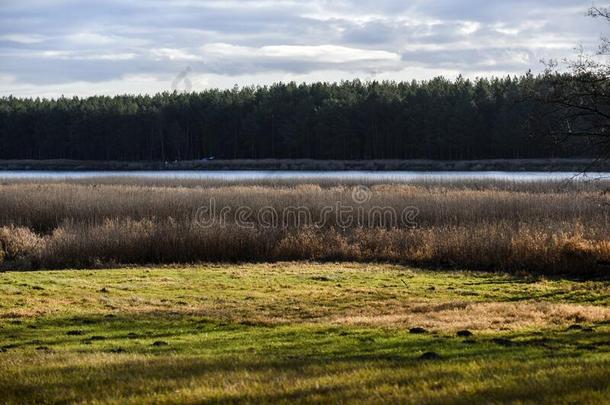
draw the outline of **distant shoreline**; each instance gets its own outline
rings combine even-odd
[[[589,159],[503,159],[451,161],[413,160],[365,160],[357,161],[296,159],[290,160],[260,159],[262,160],[209,160],[166,162],[153,162],[139,161],[135,162],[115,161],[40,160],[0,160],[0,171],[152,171],[185,170],[220,171],[243,170],[273,171],[277,170],[288,171],[450,171],[505,171],[524,172],[528,171],[551,172],[563,171],[572,172],[586,171],[591,172],[610,172],[610,160],[600,161]]]

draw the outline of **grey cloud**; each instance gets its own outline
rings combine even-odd
[[[417,0],[417,12],[423,15],[431,15],[441,19],[471,20],[489,23],[509,20],[516,21],[525,19],[534,16],[538,18],[542,16],[564,15],[574,9],[582,9],[582,15],[590,5],[590,2],[579,0],[518,0],[500,1],[478,0],[463,0],[459,1],[449,0]]]
[[[211,73],[228,76],[281,72],[305,75],[328,70],[344,71],[348,77],[373,72],[396,72],[412,67],[437,68],[461,72],[505,71],[517,74],[536,67],[541,57],[569,56],[579,41],[588,46],[594,45],[605,26],[601,21],[586,20],[585,14],[590,2],[575,0],[509,0],[500,2],[476,0],[379,0],[373,3],[350,0],[275,1],[267,0],[149,0],[134,2],[111,0],[59,0],[52,2],[38,0],[0,1],[0,76],[15,77],[15,84],[56,85],[78,81],[95,82],[118,80],[127,75],[148,74],[164,78],[170,77],[190,65],[197,74]],[[271,46],[334,46],[340,56],[350,53],[383,52],[401,55],[395,59],[355,58],[346,57],[344,61],[320,57],[312,58],[308,52],[286,52],[271,56],[263,50]],[[205,53],[201,50],[211,44],[228,44],[230,52],[221,55]]]
[[[400,34],[400,30],[395,23],[389,23],[386,21],[381,21],[377,20],[366,24],[352,26],[346,29],[342,36],[344,40],[351,43],[375,45],[379,44],[382,45],[394,42]]]

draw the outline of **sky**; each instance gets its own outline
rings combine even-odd
[[[164,91],[188,91],[292,81],[303,82],[352,80],[425,80],[441,75],[452,78],[462,75],[469,78],[514,75],[543,70],[542,59],[572,57],[578,45],[592,50],[608,28],[603,22],[584,16],[594,2],[579,0],[378,0],[374,1],[324,0],[299,1],[291,0],[138,0],[0,0],[0,96],[45,97],[154,93]]]

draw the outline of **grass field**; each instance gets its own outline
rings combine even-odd
[[[499,274],[417,270],[402,266],[361,264],[317,264],[291,263],[121,269],[0,273],[0,403],[44,403],[79,402],[94,403],[309,402],[322,401],[339,403],[347,401],[433,403],[608,403],[610,399],[610,280],[575,281],[563,279],[527,278]]]

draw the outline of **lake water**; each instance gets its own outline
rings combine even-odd
[[[388,181],[445,180],[506,180],[527,182],[541,180],[554,180],[558,181],[574,179],[581,180],[610,179],[610,173],[545,172],[509,172],[491,171],[449,172],[435,172],[395,171],[385,172],[363,171],[0,171],[0,180],[19,179],[49,179],[53,180],[130,177],[165,179],[205,179],[234,181],[271,180],[297,180],[301,179],[316,180],[355,180]]]

